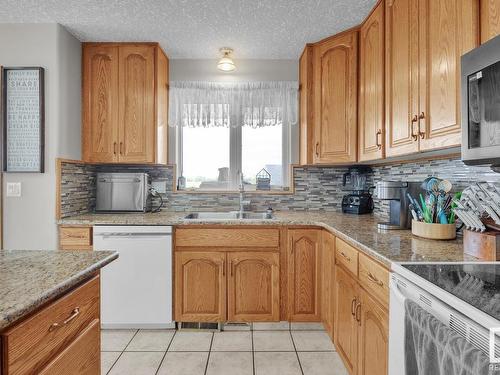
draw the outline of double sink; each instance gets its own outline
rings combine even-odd
[[[229,212],[201,212],[191,213],[183,217],[188,220],[269,220],[273,219],[272,213],[262,212],[246,212],[233,211]]]

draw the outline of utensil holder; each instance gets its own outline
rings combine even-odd
[[[448,224],[428,223],[412,220],[412,234],[416,236],[429,239],[440,240],[450,240],[456,238],[456,224]]]

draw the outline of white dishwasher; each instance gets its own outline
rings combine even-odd
[[[174,326],[172,319],[172,227],[168,226],[94,226],[93,233],[94,247],[95,251],[104,250],[113,250],[119,252],[119,258],[101,270],[101,324],[103,328],[170,328]]]

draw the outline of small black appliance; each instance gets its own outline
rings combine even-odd
[[[366,184],[367,180],[367,174],[372,172],[371,168],[366,166],[357,166],[353,167],[350,167],[348,172],[343,175],[343,190],[349,190],[352,192],[343,196],[342,203],[342,213],[359,214],[367,214],[372,212],[374,207],[371,191],[372,187],[367,188]]]

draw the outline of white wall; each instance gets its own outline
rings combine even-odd
[[[216,67],[217,59],[174,59],[169,61],[169,81],[199,81],[222,82],[276,81],[298,81],[299,75],[298,71],[299,67],[298,60],[259,60],[255,59],[239,60],[235,59],[236,70],[230,73],[226,73],[219,71]],[[298,163],[298,154],[299,130],[297,125],[292,133],[291,149],[292,157],[292,163]],[[169,128],[169,162],[175,162],[175,129]]]
[[[57,231],[55,215],[56,190],[55,159],[59,157],[81,159],[81,147],[81,47],[80,42],[58,24],[0,24],[0,66],[42,66],[45,70],[45,174],[33,173],[3,173],[3,221],[4,249],[57,249]],[[18,198],[5,197],[5,186],[7,182],[22,182],[22,197]]]

